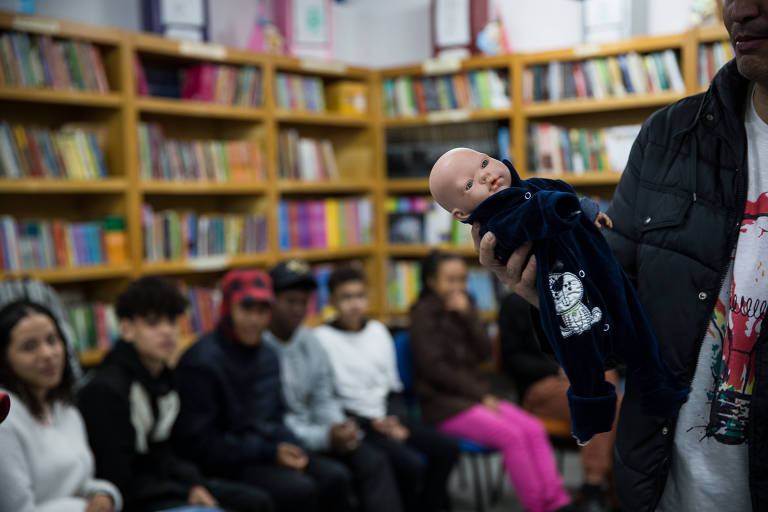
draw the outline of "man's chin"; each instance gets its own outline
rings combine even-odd
[[[752,81],[768,85],[768,56],[760,54],[742,54],[737,57],[737,65],[739,73],[746,78]]]

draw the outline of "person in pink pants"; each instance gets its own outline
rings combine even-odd
[[[410,310],[410,333],[414,364],[414,387],[419,398],[423,419],[450,435],[478,443],[501,452],[506,471],[521,503],[529,512],[572,511],[576,510],[557,470],[552,448],[543,425],[538,419],[510,402],[501,400],[490,394],[488,385],[476,369],[478,364],[488,359],[491,351],[490,339],[466,290],[467,270],[465,262],[456,255],[435,251],[423,261],[421,270],[422,294]]]

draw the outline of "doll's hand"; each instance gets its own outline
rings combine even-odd
[[[480,223],[475,223],[472,228],[472,235],[476,250],[478,250],[480,264],[490,270],[512,291],[537,308],[539,303],[536,287],[536,261],[535,256],[531,255],[532,242],[527,242],[515,250],[510,256],[506,264],[501,263],[495,258],[494,251],[496,244],[496,239],[494,234],[490,232],[486,233],[481,240],[479,236]]]
[[[612,221],[605,213],[599,212],[597,218],[596,216],[595,223],[596,227],[600,228],[605,227],[608,229],[612,229],[613,226]]]

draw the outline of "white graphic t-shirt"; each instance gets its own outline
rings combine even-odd
[[[677,424],[671,470],[658,510],[665,512],[709,511],[716,512],[746,512],[751,510],[748,476],[748,442],[747,427],[755,376],[755,348],[768,302],[768,126],[757,114],[753,102],[749,100],[745,118],[748,147],[748,188],[747,201],[736,247],[701,349],[689,399],[681,410]]]

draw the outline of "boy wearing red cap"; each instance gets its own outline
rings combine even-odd
[[[314,455],[310,457],[283,421],[285,410],[282,394],[278,357],[274,350],[261,341],[269,322],[271,305],[274,299],[270,275],[260,270],[233,270],[226,274],[222,282],[222,300],[220,320],[215,330],[205,335],[184,354],[177,367],[177,379],[181,402],[181,413],[174,432],[178,446],[200,463],[206,472],[227,478],[234,478],[257,486],[267,491],[280,511],[315,510],[344,511],[349,509],[349,483],[339,463]]]

